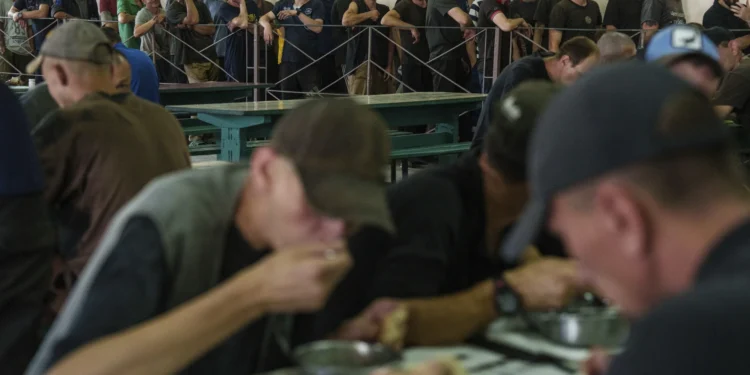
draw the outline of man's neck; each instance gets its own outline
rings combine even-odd
[[[717,0],[717,2],[720,6],[725,8],[731,10],[730,6],[729,6],[722,0]]]
[[[152,9],[149,9],[150,13],[156,15],[160,13],[160,8],[156,8]]]
[[[572,2],[580,6],[585,7],[588,3],[588,1],[586,0],[569,0]]]
[[[264,215],[258,212],[258,207],[253,205],[249,196],[251,193],[250,179],[248,178],[243,187],[234,217],[234,223],[237,228],[245,240],[255,249],[263,249],[269,247],[268,243],[261,234],[263,230],[259,230],[257,217],[261,217]]]
[[[654,249],[665,249],[654,255],[661,270],[661,288],[663,294],[672,295],[683,292],[693,284],[702,265],[709,254],[720,241],[734,228],[750,217],[750,202],[733,199],[707,205],[705,209],[697,209],[692,213],[677,212],[666,214],[670,216],[658,221],[663,224],[661,231],[661,235],[655,239]]]
[[[376,0],[365,0],[365,4],[369,7],[368,8],[372,9],[376,8],[377,3]]]
[[[560,78],[560,63],[559,59],[555,56],[551,56],[544,59],[545,68],[549,77],[554,82],[559,82]]]

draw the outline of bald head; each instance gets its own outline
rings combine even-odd
[[[600,63],[610,63],[629,59],[636,55],[636,46],[630,37],[623,33],[610,31],[603,34],[597,43],[598,48],[601,54]]]

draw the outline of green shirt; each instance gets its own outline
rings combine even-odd
[[[134,28],[134,21],[126,24],[119,23],[119,32],[123,43],[129,48],[140,49],[140,38],[133,38]],[[135,0],[117,0],[117,11],[118,15],[121,13],[125,13],[129,15],[135,16],[141,8],[141,6],[136,5]]]

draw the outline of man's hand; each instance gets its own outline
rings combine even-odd
[[[344,243],[318,244],[278,249],[256,266],[248,268],[241,277],[256,278],[261,277],[260,284],[252,284],[262,286],[260,290],[248,290],[248,293],[253,293],[260,296],[266,313],[311,312],[323,307],[331,291],[351,267],[352,262]]]
[[[268,27],[270,28],[264,28],[264,39],[267,45],[271,45],[273,42],[274,38],[274,34],[272,28]]]
[[[370,16],[368,17],[373,21],[377,21],[380,16],[380,14],[377,9],[374,9],[368,12]]]
[[[583,364],[583,374],[588,375],[604,375],[607,371],[609,364],[611,360],[611,356],[603,349],[599,348],[592,348],[590,352],[590,356]]]
[[[508,285],[520,295],[524,308],[529,311],[555,309],[561,308],[568,304],[576,295],[580,294],[583,284],[577,263],[573,261],[560,258],[547,257],[521,266],[513,270],[505,272],[504,278]]]
[[[19,22],[19,20],[23,20],[23,15],[22,11],[18,11],[20,12],[15,13],[13,17],[13,19],[15,22]]]
[[[735,4],[730,7],[735,16],[745,21],[746,22],[750,22],[750,7],[749,9],[747,5],[736,3],[738,4]]]
[[[298,15],[298,11],[296,10],[281,10],[276,17],[280,20],[283,20]]]
[[[358,340],[370,342],[379,342],[394,349],[399,350],[403,347],[404,335],[406,331],[406,321],[408,317],[408,312],[405,305],[395,300],[389,299],[379,299],[370,304],[360,315],[342,324],[333,336],[335,339],[346,340]]]
[[[165,20],[165,18],[164,14],[160,13],[154,17],[155,22],[158,24],[164,24]]]
[[[417,44],[418,43],[420,38],[420,34],[418,30],[415,28],[410,29],[410,31],[413,40],[413,44]]]
[[[463,38],[466,40],[473,38],[476,34],[476,30],[475,30],[471,28],[468,28],[463,30]]]

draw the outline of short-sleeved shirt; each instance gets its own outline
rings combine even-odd
[[[95,0],[54,0],[51,11],[52,16],[58,12],[64,12],[75,18],[84,19],[99,20],[98,7]]]
[[[492,250],[499,244],[487,244],[486,200],[484,194],[484,178],[479,162],[480,151],[476,150],[461,158],[457,163],[424,171],[389,187],[387,191],[387,198],[398,233],[394,239],[381,231],[363,230],[354,235],[349,242],[349,248],[355,262],[354,272],[368,279],[369,287],[361,289],[369,300],[382,297],[413,298],[433,297],[463,291],[489,278],[496,277],[513,265],[504,263]],[[561,244],[546,233],[535,242],[542,253],[549,255],[563,255]],[[502,230],[496,240],[500,241],[512,224]],[[360,270],[358,265],[375,268],[367,271]]]
[[[331,21],[331,25],[341,26],[342,24],[343,15],[347,10],[351,0],[335,0],[332,8],[330,17]],[[332,27],[332,34],[334,45],[340,45],[348,39],[348,28],[338,27]],[[339,48],[336,52],[336,64],[341,65],[345,64],[346,54],[346,48]]]
[[[4,38],[6,48],[10,51],[15,54],[27,56],[33,52],[29,38],[30,36],[25,28],[21,27],[19,23],[15,22],[12,19],[6,18],[1,21],[5,24],[3,30],[5,33]],[[6,16],[13,5],[13,0],[0,0],[0,16]],[[23,70],[20,66],[19,69]]]
[[[125,24],[121,23],[118,24],[121,41],[129,48],[139,49],[140,45],[140,38],[133,38],[134,28],[134,22]],[[124,13],[135,17],[141,8],[135,2],[135,0],[117,0],[117,14]]]
[[[607,4],[604,15],[603,24],[606,26],[613,26],[620,30],[641,30],[641,22],[640,20],[643,0],[610,0]],[[637,34],[637,31],[622,31],[628,35]],[[633,40],[637,43],[640,33],[638,36],[634,36]]]
[[[538,0],[536,9],[534,15],[534,19],[535,23],[539,23],[543,25],[548,28],[550,24],[550,19],[552,11],[557,3],[561,0]],[[542,46],[546,49],[549,45],[549,32],[545,29],[543,33]]]
[[[97,93],[89,95],[73,106],[53,112],[33,131],[45,175],[45,198],[54,212],[60,231],[60,248],[62,253],[71,255],[70,265],[74,272],[79,273],[96,247],[113,215],[155,177],[191,166],[182,130],[176,119],[163,107],[130,94],[108,95]]]
[[[305,63],[312,61],[298,50],[291,45],[293,45],[300,49],[310,57],[315,58],[319,57],[318,34],[308,29],[299,19],[299,17],[290,17],[283,20],[278,20],[278,14],[283,10],[292,10],[296,8],[293,0],[280,0],[274,6],[272,12],[276,16],[280,26],[284,27],[284,44],[282,54],[282,62]],[[324,5],[318,0],[310,0],[299,7],[299,11],[314,20],[323,20],[325,11]]]
[[[688,289],[660,303],[632,326],[625,350],[612,361],[606,375],[722,374],[750,374],[750,364],[746,359],[750,338],[746,333],[750,331],[750,297],[747,292],[750,288],[750,222],[746,221],[729,230],[717,241],[712,241],[712,247],[697,271],[697,275]]]
[[[427,2],[426,19],[426,25],[433,28],[428,28],[425,33],[427,37],[430,53],[430,59],[434,59],[441,55],[440,59],[456,59],[462,57],[462,48],[453,48],[463,41],[463,34],[459,27],[461,26],[447,13],[454,8],[461,8],[461,4],[455,0],[431,0]],[[451,27],[449,28],[436,28],[438,27]],[[452,51],[444,55],[448,50]]]
[[[162,58],[169,59],[170,55],[170,49],[171,37],[165,28],[167,26],[160,24],[154,24],[150,30],[140,37],[140,49],[147,54],[150,55],[155,52],[159,54],[155,57],[158,59]],[[154,16],[148,9],[144,7],[136,14],[135,25],[136,27],[150,21]],[[166,18],[166,12],[162,9],[160,9],[160,14]]]
[[[524,19],[529,25],[534,25],[534,14],[535,14],[538,2],[537,0],[512,0],[510,6],[511,16],[515,18],[519,17]]]
[[[495,50],[494,47],[495,33],[500,33],[500,45],[498,65],[500,71],[510,63],[510,51],[511,32],[504,32],[497,27],[491,19],[499,13],[504,14],[508,19],[512,18],[510,14],[510,7],[509,0],[483,0],[479,8],[477,20],[477,26],[481,28],[492,28],[477,36],[477,42],[479,50],[479,57],[477,61],[477,69],[486,76],[491,76],[494,63]]]
[[[389,36],[389,27],[385,26],[381,26],[381,21],[384,15],[390,10],[388,6],[380,4],[376,4],[376,8],[379,13],[378,19],[374,21],[369,18],[352,27],[351,30],[352,37],[367,27],[373,27],[372,31],[368,30],[350,40],[347,46],[347,58],[346,71],[350,71],[358,66],[363,62],[368,60],[368,44],[369,44],[369,59],[374,63],[384,68],[388,65],[388,48],[389,42],[385,36]],[[357,6],[358,14],[369,12],[370,10],[364,0],[352,0]],[[374,31],[378,29],[384,36]],[[368,41],[368,33],[371,37],[369,42]]]
[[[248,75],[248,67],[251,67],[254,61],[252,51],[252,39],[248,39],[248,31],[237,28],[227,37],[224,64],[224,68],[230,76],[240,82],[246,82]],[[221,24],[229,24],[234,18],[238,17],[240,12],[239,8],[227,3],[222,3],[218,10],[216,18]],[[251,0],[245,0],[247,11],[248,24],[252,24],[257,22],[259,15],[259,11],[255,2]],[[249,49],[250,53],[246,53]],[[231,81],[233,79],[227,78]]]
[[[744,59],[737,67],[726,75],[714,99],[714,105],[720,105],[731,106],[736,114],[740,124],[744,127],[750,127],[750,59]]]
[[[653,23],[658,24],[659,28],[664,28],[671,25],[678,24],[686,24],[686,19],[683,7],[682,0],[644,0],[641,15],[641,23]]]
[[[114,48],[124,56],[128,62],[131,69],[131,91],[137,96],[157,104],[160,104],[159,85],[159,81],[157,72],[153,62],[144,52],[139,50],[128,48],[123,43],[117,43]]]
[[[483,146],[483,142],[493,115],[493,104],[500,100],[509,92],[523,82],[531,80],[540,80],[551,81],[545,66],[544,58],[553,54],[540,53],[519,59],[505,68],[494,82],[483,105],[479,118],[474,138],[471,145],[472,149],[481,149]]]
[[[36,51],[39,51],[45,39],[47,34],[52,30],[48,27],[53,21],[49,19],[31,19],[30,22],[32,29],[35,35],[34,38],[35,47]],[[39,10],[40,5],[45,5],[49,6],[51,11],[52,4],[52,0],[16,0],[12,6],[19,10]],[[45,15],[44,18],[50,18],[52,15]]]
[[[168,4],[166,13],[168,22],[172,31],[178,38],[172,38],[170,51],[175,58],[175,63],[179,65],[197,63],[206,63],[210,61],[215,61],[217,57],[215,48],[207,48],[213,44],[213,35],[203,35],[191,29],[180,29],[175,26],[181,23],[187,15],[187,9],[184,3],[174,0]],[[212,18],[207,6],[202,1],[193,1],[198,12],[199,20],[199,25],[208,25],[212,23]],[[192,49],[202,51],[202,55]],[[185,44],[192,46],[193,48],[186,47]]]
[[[602,18],[599,6],[597,2],[593,0],[589,0],[585,6],[581,6],[570,0],[561,0],[554,8],[550,17],[550,23],[549,27],[553,29],[577,29],[575,30],[562,30],[562,37],[559,45],[561,45],[572,38],[578,36],[583,36],[593,40],[595,39],[596,29],[602,25]]]
[[[425,62],[429,61],[429,48],[427,40],[426,32],[424,28],[418,28],[417,30],[420,34],[419,42],[413,44],[413,39],[410,30],[399,30],[402,48],[411,53],[421,60]],[[423,27],[426,23],[426,9],[415,4],[410,0],[402,0],[395,5],[394,9],[399,15],[402,21],[418,27]],[[413,58],[404,52],[403,57],[403,63],[407,64],[412,62]]]

